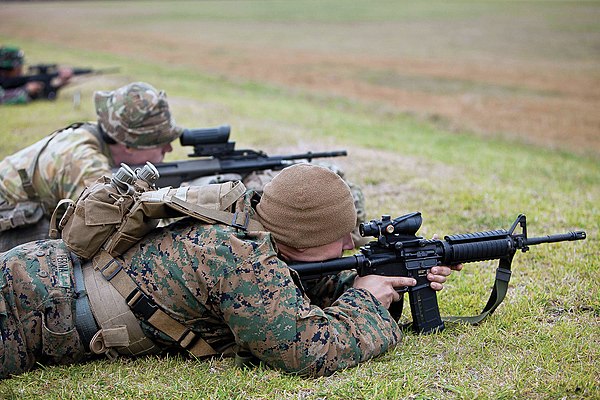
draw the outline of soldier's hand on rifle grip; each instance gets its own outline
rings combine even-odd
[[[58,71],[58,76],[54,79],[53,83],[55,87],[60,87],[64,86],[69,83],[70,80],[73,76],[73,72],[72,68],[66,67],[60,67]]]
[[[31,81],[33,82],[28,82],[25,86],[25,90],[30,97],[34,98],[39,95],[40,95],[43,90],[44,86],[44,82],[35,81]]]
[[[462,269],[462,264],[458,264],[458,265],[450,267],[444,266],[440,266],[432,267],[430,271],[427,275],[428,280],[431,281],[430,287],[434,290],[439,291],[443,289],[443,285],[446,281],[448,276],[452,273],[453,269],[458,271]]]
[[[416,285],[416,280],[412,278],[402,277],[390,277],[375,275],[369,275],[361,277],[356,277],[353,286],[355,288],[364,289],[368,291],[382,303],[385,308],[389,308],[392,303],[400,300],[401,294],[396,291],[397,288]]]
[[[443,285],[446,281],[448,276],[454,271],[458,271],[462,270],[463,266],[462,264],[459,264],[451,266],[440,266],[432,267],[430,271],[427,275],[428,280],[432,282],[430,286],[433,290],[440,291],[443,289]],[[434,240],[439,240],[438,234],[434,234],[432,238]]]

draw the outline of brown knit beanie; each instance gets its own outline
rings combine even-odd
[[[348,186],[337,174],[324,167],[305,163],[293,165],[284,169],[265,186],[262,197],[257,207],[257,214],[265,228],[270,231],[277,242],[297,249],[322,246],[336,241],[353,230],[356,224],[356,212],[352,195]]]

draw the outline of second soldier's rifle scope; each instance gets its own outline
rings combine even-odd
[[[193,146],[194,152],[188,156],[195,158],[191,160],[159,163],[155,165],[160,177],[156,183],[158,187],[171,186],[176,187],[185,182],[189,182],[197,178],[216,175],[237,174],[243,177],[255,171],[274,170],[280,170],[296,162],[310,162],[314,159],[333,157],[346,156],[347,152],[343,150],[328,152],[314,152],[310,151],[305,153],[269,156],[264,151],[248,149],[235,150],[235,142],[229,141],[230,125],[222,125],[217,127],[207,128],[184,129],[179,142],[184,146]]]

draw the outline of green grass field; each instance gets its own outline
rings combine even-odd
[[[194,21],[217,29],[206,33],[208,40],[217,41],[215,32],[222,32],[225,40],[219,51],[234,57],[243,46],[244,24],[312,23],[326,28],[326,42],[346,22],[382,22],[413,20],[444,23],[469,19],[491,21],[506,8],[504,2],[457,2],[455,6],[406,6],[403,14],[389,2],[381,2],[379,9],[358,1],[354,7],[340,7],[340,2],[214,2],[128,2],[121,8],[95,2],[15,4],[0,5],[0,43],[20,44],[31,62],[53,61],[74,66],[119,67],[120,73],[82,79],[61,92],[57,101],[0,108],[0,156],[5,156],[72,122],[95,119],[91,98],[94,90],[115,88],[135,80],[146,81],[167,92],[178,124],[188,127],[205,127],[228,123],[238,147],[260,148],[270,154],[347,149],[350,157],[333,161],[343,167],[349,179],[365,189],[369,218],[422,211],[424,220],[420,235],[429,236],[508,228],[519,213],[527,214],[529,236],[539,236],[581,229],[588,231],[586,241],[534,246],[528,253],[515,255],[509,295],[495,313],[478,327],[450,325],[443,333],[425,336],[408,333],[401,345],[383,356],[327,378],[309,379],[287,375],[266,367],[238,370],[230,359],[199,361],[178,356],[114,361],[100,360],[77,366],[46,367],[0,382],[0,397],[10,398],[273,399],[473,399],[547,399],[600,398],[600,240],[600,154],[592,149],[573,150],[570,146],[548,146],[524,136],[485,133],[441,121],[434,116],[399,109],[384,99],[362,99],[339,92],[236,74],[234,70],[216,71],[185,55],[206,48],[183,39],[175,48],[165,32],[178,25],[190,37]],[[599,2],[507,3],[516,16],[519,10],[565,10],[563,20],[556,11],[549,17],[559,33],[553,45],[533,53],[505,38],[504,45],[519,62],[535,57],[541,66],[553,59],[552,49],[576,31],[584,31],[590,41],[572,49],[569,58],[598,77],[598,24],[585,16],[598,14]],[[463,272],[453,275],[438,300],[443,315],[472,315],[478,313],[487,299],[496,267],[493,263],[466,264]],[[265,30],[247,32],[247,48],[268,52],[270,44],[318,51],[318,41],[291,35],[283,45],[267,35]],[[485,90],[479,85],[460,86],[462,77],[454,84],[427,83],[424,90],[477,91]],[[103,31],[108,36],[113,28],[119,43],[100,45],[93,36],[107,18],[114,22]],[[25,12],[36,14],[51,10],[47,22],[31,30]],[[477,38],[470,51],[467,43],[456,52],[465,57],[483,47]],[[160,29],[164,42],[146,42],[143,37]],[[178,146],[168,159],[183,159],[188,151]],[[78,32],[68,19],[89,18]],[[563,52],[555,57],[561,68],[570,69]],[[131,58],[121,50],[135,47],[137,42],[141,51]],[[63,21],[63,31],[49,30],[50,22]],[[418,43],[411,41],[409,56],[418,55]],[[529,97],[531,88],[507,91]],[[499,37],[493,46],[503,48]],[[547,122],[533,119],[541,127]]]

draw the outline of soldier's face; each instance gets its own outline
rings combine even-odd
[[[129,148],[126,157],[128,159],[123,162],[133,165],[139,165],[143,164],[148,161],[154,164],[162,162],[166,153],[171,152],[173,149],[170,143],[168,143],[160,147],[148,149],[139,149]]]
[[[342,256],[344,250],[350,250],[354,249],[354,243],[350,232],[343,237],[337,241],[329,245],[326,245],[329,249],[325,252],[328,257],[324,259],[338,258]]]
[[[302,262],[314,262],[327,260],[341,257],[344,250],[350,250],[354,249],[354,243],[350,232],[335,242],[320,246],[302,249],[294,249],[287,246],[278,245],[281,254],[288,260]]]

